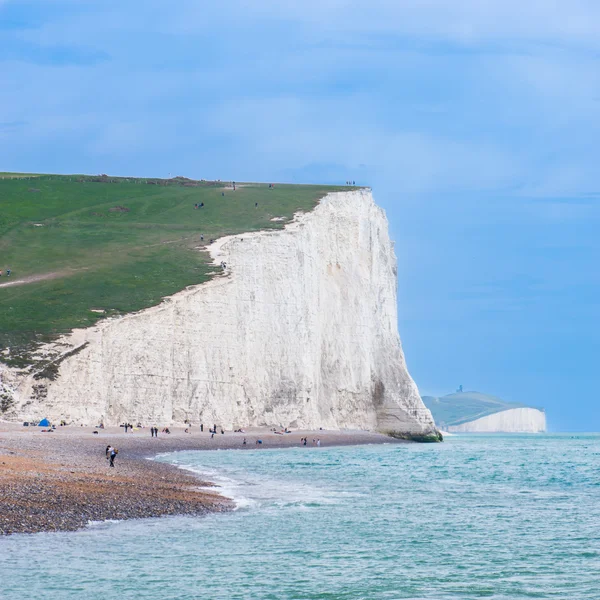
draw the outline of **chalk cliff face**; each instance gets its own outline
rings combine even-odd
[[[364,428],[420,435],[436,431],[430,412],[423,404],[406,367],[397,330],[396,297],[396,261],[384,212],[375,205],[369,191],[330,194],[311,212],[299,216],[283,230],[240,235],[218,240],[210,250],[217,266],[224,260],[226,270],[209,282],[188,289],[169,298],[156,307],[75,332],[66,338],[68,356],[58,363],[58,376],[54,381],[4,374],[16,389],[13,409],[6,416],[25,419],[45,417],[92,424],[117,424],[127,420],[160,425],[185,421],[221,424],[226,427],[265,425],[314,428]]]
[[[459,425],[448,427],[448,431],[452,432],[489,433],[498,433],[502,432],[513,433],[537,433],[546,431],[546,420],[545,413],[540,410],[532,408],[516,408],[499,412]]]

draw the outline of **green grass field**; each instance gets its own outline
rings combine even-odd
[[[269,189],[267,184],[238,184],[235,192],[221,182],[198,182],[182,179],[168,180],[108,177],[0,174],[0,268],[3,272],[0,282],[0,348],[12,351],[2,359],[11,364],[25,364],[36,344],[77,327],[87,327],[106,316],[130,312],[156,305],[164,297],[210,278],[214,269],[206,252],[199,251],[197,247],[221,236],[263,229],[283,228],[285,221],[272,222],[273,217],[291,218],[297,210],[311,210],[326,193],[347,188],[281,185]],[[19,285],[5,286],[1,284],[36,278],[47,278]],[[204,202],[204,208],[194,210],[194,204]],[[8,267],[13,271],[10,278],[4,276]]]

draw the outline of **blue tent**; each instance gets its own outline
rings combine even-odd
[[[50,425],[50,423],[46,417],[39,422],[38,426],[45,427],[51,426]]]

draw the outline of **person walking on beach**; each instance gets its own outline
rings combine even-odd
[[[114,461],[118,452],[118,450],[114,448],[112,448],[110,453],[109,466],[113,468],[114,468]]]

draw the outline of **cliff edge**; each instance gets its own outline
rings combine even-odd
[[[458,425],[448,427],[448,432],[467,433],[542,433],[546,431],[546,417],[544,412],[534,408],[524,407],[505,410],[468,422]]]
[[[544,432],[546,428],[546,416],[543,410],[528,406],[519,402],[508,402],[500,398],[487,394],[475,391],[459,391],[442,397],[422,396],[423,403],[430,409],[437,426],[444,431],[453,432],[482,432],[531,433]]]
[[[284,230],[255,232],[220,239],[209,248],[219,274],[209,282],[189,288],[164,300],[159,306],[122,317],[108,319],[91,328],[74,331],[47,349],[57,356],[42,371],[22,373],[0,365],[2,386],[7,397],[3,418],[32,420],[44,417],[71,422],[117,424],[124,421],[163,424],[187,421],[220,424],[227,428],[242,426],[272,426],[376,429],[402,436],[425,436],[436,433],[434,422],[407,370],[397,329],[396,288],[396,261],[384,211],[376,206],[368,190],[328,194],[312,212],[298,215]]]

